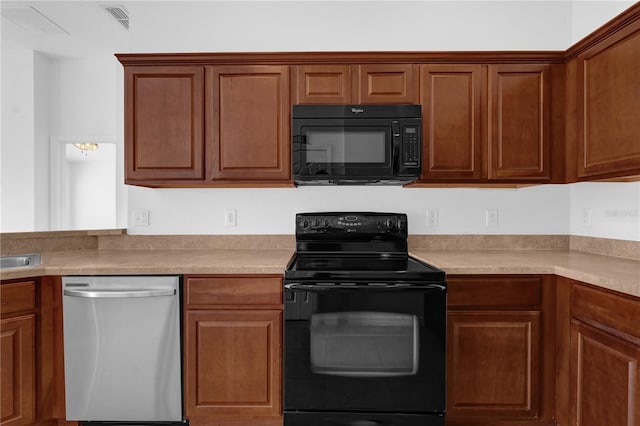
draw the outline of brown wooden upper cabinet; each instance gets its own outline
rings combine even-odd
[[[423,134],[422,159],[422,179],[442,179],[459,180],[480,179],[482,175],[482,108],[481,103],[483,87],[482,80],[482,69],[481,65],[447,64],[430,64],[422,66],[420,72],[421,102],[423,110],[422,130]]]
[[[548,52],[322,52],[260,53],[117,54],[125,69],[125,183],[146,186],[292,186],[290,124],[291,104],[421,104],[423,114],[422,175],[417,184],[511,185],[573,182],[579,180],[632,179],[640,175],[640,4],[636,4],[566,51]]]
[[[488,179],[493,180],[550,180],[550,95],[549,66],[544,64],[501,64],[488,66],[488,112],[489,116],[488,123]]]
[[[273,65],[233,65],[229,66],[207,66],[206,127],[211,133],[212,151],[208,157],[207,163],[212,165],[211,178],[229,180],[280,180],[287,181],[291,179],[290,102],[289,93],[289,67]]]
[[[413,104],[418,103],[418,64],[364,64],[358,65],[330,64],[322,65],[300,65],[295,67],[295,92],[294,103],[303,104]]]
[[[610,177],[636,175],[640,173],[640,23],[636,21],[632,28],[619,32],[581,53],[577,59],[578,75],[578,156],[577,173],[579,178]]]
[[[125,142],[126,183],[135,185],[147,181],[167,181],[202,180],[205,176],[204,149],[205,149],[203,104],[204,92],[204,68],[200,66],[129,66],[124,69],[125,87]]]
[[[423,163],[422,182],[444,181],[457,182],[545,182],[551,179],[550,144],[550,95],[549,66],[545,64],[506,64],[488,65],[464,64],[424,64],[420,70],[420,92],[423,111]]]
[[[160,186],[272,185],[290,184],[289,66],[251,66],[125,66],[125,83],[126,183],[135,185]]]

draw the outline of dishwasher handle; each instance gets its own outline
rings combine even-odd
[[[65,296],[86,298],[98,299],[105,298],[140,298],[151,297],[174,296],[176,295],[176,289],[170,289],[140,290],[100,290],[96,291],[92,290],[78,290],[64,289],[63,293]]]

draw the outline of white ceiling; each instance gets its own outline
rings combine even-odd
[[[1,21],[2,29],[2,48],[15,47],[28,48],[49,54],[53,56],[74,57],[88,57],[102,54],[106,52],[127,51],[129,44],[129,33],[110,14],[100,6],[111,2],[85,1],[2,1],[1,7],[3,15],[7,9],[16,9],[34,8],[42,16],[51,21],[65,32],[52,33],[27,30],[3,16]]]
[[[323,7],[329,2],[288,1],[286,7],[280,2],[257,1],[260,5],[254,4],[238,5],[238,0],[233,2],[211,1],[124,1],[94,0],[72,1],[0,1],[0,7],[5,16],[10,12],[30,12],[55,31],[51,33],[27,30],[4,16],[1,20],[2,48],[29,48],[57,57],[89,57],[117,52],[165,51],[242,51],[246,49],[257,51],[270,51],[274,45],[283,47],[275,50],[316,50],[341,48],[342,44],[327,44],[321,39],[300,45],[289,41],[303,36],[306,27],[312,19],[332,20],[348,28],[337,28],[341,33],[333,39],[344,40],[345,51],[361,45],[354,41],[349,45],[348,23],[350,19],[369,19],[374,30],[388,22],[395,27],[394,34],[407,28],[398,28],[407,19],[390,16],[367,16],[363,0],[355,0],[357,7],[341,9],[338,3],[353,5],[354,0],[342,2],[333,1],[331,7]],[[429,3],[435,7],[412,8],[406,5],[398,11],[436,10],[448,16],[424,16],[424,25],[435,25],[440,21],[449,26],[459,24],[455,15],[473,14],[475,10],[491,9],[489,14],[476,19],[491,19],[495,11],[527,3],[534,6],[534,14],[519,22],[488,21],[485,25],[505,25],[504,32],[526,40],[524,49],[538,49],[538,45],[527,40],[542,40],[547,33],[559,34],[558,26],[575,18],[576,2],[556,0],[519,2],[510,1],[486,2],[487,8],[477,6],[480,0],[462,1],[439,1],[413,0],[411,4]],[[106,5],[123,5],[131,17],[131,30],[127,30],[101,6]],[[402,39],[407,41],[405,50],[430,50],[433,45],[423,39],[422,44],[410,44],[421,33],[415,31]],[[570,30],[562,40],[541,45],[540,50],[557,50],[570,47]],[[452,49],[475,49],[474,38],[466,37]],[[264,15],[273,12],[279,21],[265,27]],[[381,50],[394,49],[398,45],[393,38],[388,45],[380,45]],[[263,32],[248,38],[246,34],[259,25]],[[234,30],[244,33],[236,41],[232,35]],[[546,28],[544,32],[539,31],[532,37],[532,28]],[[343,11],[346,16],[336,16],[333,9]],[[607,16],[596,24],[593,30],[612,16]],[[292,19],[280,16],[285,9]],[[614,2],[626,7],[630,2]],[[230,35],[221,40],[220,34]],[[606,3],[601,0],[588,3]],[[373,10],[388,10],[381,7]]]

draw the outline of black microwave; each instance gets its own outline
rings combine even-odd
[[[421,174],[421,105],[294,105],[292,111],[292,167],[295,184],[302,185],[343,184],[402,185],[416,180]]]

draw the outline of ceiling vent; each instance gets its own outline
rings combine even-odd
[[[125,29],[129,30],[129,15],[126,9],[121,5],[102,5],[101,7],[114,17]]]

